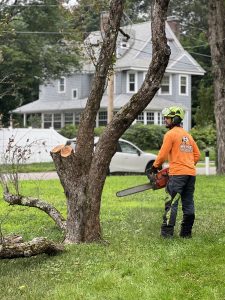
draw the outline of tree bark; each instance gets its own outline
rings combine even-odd
[[[65,231],[66,227],[66,222],[58,210],[51,205],[37,198],[28,197],[20,196],[22,195],[17,195],[9,194],[11,193],[5,191],[3,195],[5,201],[11,205],[18,205],[32,207],[38,208],[46,213],[53,219],[56,224],[61,230]]]
[[[63,251],[64,249],[63,245],[58,245],[51,241],[50,241],[43,237],[38,237],[40,238],[35,238],[31,241],[27,242],[12,243],[6,242],[0,243],[0,257],[1,259],[10,258],[27,257],[34,256],[40,254],[45,253],[49,255],[54,255],[58,253]]]
[[[209,0],[209,13],[208,17],[209,29],[209,42],[211,51],[212,63],[212,69],[214,77],[214,95],[215,101],[214,110],[216,123],[217,135],[217,174],[225,174],[225,4],[224,0]]]
[[[102,192],[110,161],[116,150],[117,141],[124,132],[132,123],[139,113],[143,111],[153,98],[159,87],[167,65],[169,60],[170,52],[165,33],[165,29],[166,11],[170,0],[156,0],[154,10],[152,24],[152,37],[153,49],[152,60],[147,74],[145,80],[140,89],[130,100],[113,118],[100,138],[94,152],[94,132],[95,122],[104,90],[105,82],[115,49],[116,41],[123,9],[123,0],[112,0],[109,18],[109,25],[104,37],[102,47],[98,61],[96,71],[87,105],[81,118],[78,134],[76,147],[76,151],[66,158],[61,157],[59,153],[51,153],[53,160],[67,199],[67,220],[66,237],[65,242],[70,243],[90,242],[102,239],[101,238],[100,213],[101,199]]]

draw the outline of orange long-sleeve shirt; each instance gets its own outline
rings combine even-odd
[[[167,160],[169,161],[169,175],[189,175],[196,176],[196,171],[195,166],[200,158],[200,152],[197,145],[191,135],[187,132],[181,127],[175,126],[164,135],[163,143],[157,157],[153,165],[158,168]]]

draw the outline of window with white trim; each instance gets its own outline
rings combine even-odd
[[[171,95],[171,76],[169,75],[164,75],[164,76],[161,83],[161,87],[159,91],[159,94],[164,95]]]
[[[61,124],[61,114],[60,113],[56,113],[54,114],[53,115],[53,125],[54,129],[60,129],[62,127]]]
[[[78,89],[72,89],[72,99],[78,99]]]
[[[64,125],[69,125],[74,123],[73,118],[73,113],[71,112],[66,112],[64,115]]]
[[[100,111],[98,115],[99,119],[98,117],[98,126],[103,126],[107,125],[107,111]]]
[[[146,112],[146,118],[147,124],[154,124],[154,112]]]
[[[140,123],[144,124],[144,112],[142,112],[137,116],[136,121],[136,123]]]
[[[79,112],[75,112],[75,117],[74,115],[75,119],[74,117],[75,125],[78,125],[80,122],[80,113]]]
[[[134,72],[128,72],[127,75],[127,90],[128,94],[129,92],[133,92],[132,93],[137,91],[137,74]]]
[[[161,112],[158,112],[158,116],[157,123],[159,125],[163,125],[164,123],[164,118]]]
[[[188,86],[187,88],[188,81],[188,77],[185,75],[180,75],[179,78],[179,95],[188,95]]]
[[[43,116],[44,128],[47,128],[45,129],[52,127],[52,114],[44,114]]]
[[[66,81],[65,77],[61,77],[58,81],[58,92],[60,93],[64,93],[66,88],[65,85],[65,79]]]

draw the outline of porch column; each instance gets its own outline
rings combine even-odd
[[[27,116],[24,112],[23,117],[23,126],[26,127],[27,125]]]
[[[41,113],[41,128],[44,128],[44,115],[45,114]]]

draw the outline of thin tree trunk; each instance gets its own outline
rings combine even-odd
[[[216,123],[217,135],[217,174],[225,174],[225,4],[224,0],[209,0],[209,16],[208,20],[209,26],[209,40],[211,51],[212,63],[212,67],[214,79],[214,91],[215,103],[214,110]]]

